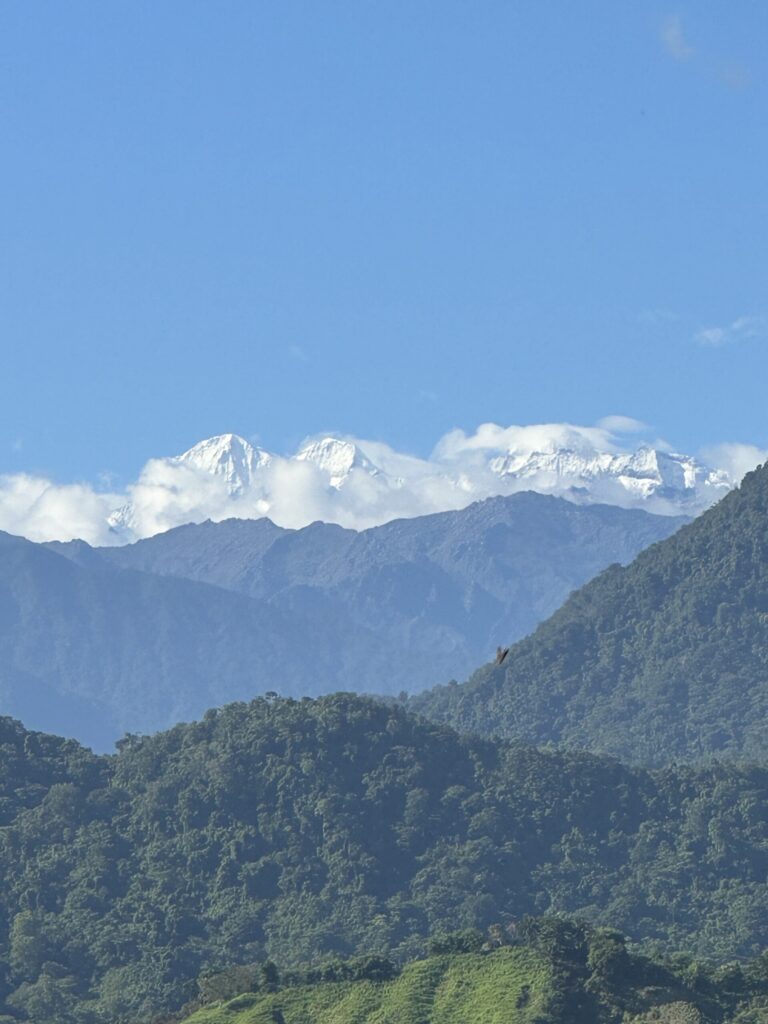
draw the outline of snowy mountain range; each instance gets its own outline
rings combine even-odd
[[[308,440],[292,455],[276,454],[232,432],[202,440],[181,454],[148,460],[137,479],[115,494],[83,484],[59,484],[26,474],[0,477],[0,528],[36,541],[80,539],[99,545],[124,544],[189,523],[268,517],[280,527],[297,529],[319,520],[361,531],[396,519],[461,509],[478,500],[527,490],[565,498],[577,504],[606,504],[665,515],[697,515],[725,494],[767,454],[745,444],[723,446],[707,461],[673,451],[664,441],[638,440],[637,425],[618,416],[592,427],[557,424],[504,427],[485,423],[469,436],[458,429],[444,436],[428,459],[404,454],[381,442],[324,434]]]
[[[192,474],[185,490],[193,492],[192,482],[204,492],[199,507],[172,510],[172,519],[152,525],[132,501],[113,512],[108,520],[118,542],[130,541],[187,522],[268,516],[282,526],[301,527],[314,519],[365,528],[396,518],[462,507],[477,499],[527,490],[563,497],[580,504],[602,503],[672,515],[696,515],[726,493],[735,484],[726,471],[709,468],[691,457],[644,445],[629,453],[604,450],[579,438],[578,446],[565,446],[554,441],[539,447],[510,446],[500,451],[492,449],[425,460],[400,455],[383,446],[337,437],[323,437],[305,444],[292,457],[277,456],[232,433],[203,440],[181,455],[151,462],[151,474],[181,472],[177,485],[183,490],[184,477]],[[149,481],[140,481],[136,488],[140,499]],[[156,514],[156,502],[151,503],[152,515]]]
[[[669,511],[666,504],[677,506],[677,511],[702,511],[734,485],[724,471],[708,469],[689,456],[661,451],[649,446],[643,446],[634,452],[618,454],[597,451],[584,454],[570,449],[529,452],[511,451],[490,461],[491,470],[507,481],[531,481],[531,489],[546,493],[557,493],[574,500],[597,501],[625,506],[638,505],[663,513]]]

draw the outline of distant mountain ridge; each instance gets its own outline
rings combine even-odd
[[[186,526],[128,547],[95,549],[82,542],[40,545],[4,535],[0,550],[0,713],[10,713],[39,728],[64,730],[105,750],[124,732],[148,732],[201,713],[209,705],[275,691],[287,696],[316,695],[337,690],[397,694],[465,676],[499,644],[523,635],[563,602],[568,593],[613,561],[629,561],[639,550],[679,528],[680,520],[610,507],[582,506],[530,493],[480,502],[464,510],[396,522],[361,533],[322,523],[291,532],[263,519]]]
[[[154,730],[166,722],[193,717],[202,701],[246,697],[273,687],[274,680],[281,670],[291,678],[296,691],[312,689],[315,673],[294,650],[292,631],[306,629],[299,613],[288,619],[275,607],[202,583],[113,568],[82,542],[74,542],[68,559],[41,545],[0,533],[0,713],[20,716],[40,727],[66,732],[104,751],[125,732]],[[323,664],[322,650],[318,649],[318,665]]]
[[[416,699],[416,704],[426,715],[460,729],[533,741],[573,745],[653,766],[675,760],[730,756],[764,760],[768,755],[768,492],[768,464],[747,475],[738,489],[670,538],[644,551],[628,567],[613,566],[572,595],[561,609],[511,649],[503,665],[482,667],[465,685],[439,688]]]
[[[311,621],[319,614],[337,633],[339,668],[323,688],[373,692],[417,692],[435,681],[464,676],[499,643],[524,636],[572,591],[576,579],[589,579],[609,562],[627,563],[641,549],[673,532],[685,521],[607,506],[576,506],[561,499],[526,492],[513,496],[487,499],[460,511],[395,521],[360,533],[320,522],[300,530],[283,530],[267,520],[234,520],[183,527],[129,546],[99,549],[104,559],[117,566],[204,582],[265,601],[289,615],[296,613]],[[352,653],[344,631],[359,628],[368,639],[366,649]]]

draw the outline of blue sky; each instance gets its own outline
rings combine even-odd
[[[238,2],[90,3],[74,1],[0,6],[0,219],[3,243],[0,255],[0,473],[33,470],[62,479],[129,478],[150,455],[179,452],[200,438],[231,429],[282,452],[317,430],[348,432],[423,454],[451,427],[558,421],[590,424],[610,413],[636,417],[688,452],[726,440],[768,445],[765,399],[768,334],[766,167],[768,5],[748,3],[508,2]]]

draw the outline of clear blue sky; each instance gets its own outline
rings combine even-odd
[[[423,453],[450,427],[560,420],[586,424],[613,412],[646,420],[685,451],[727,439],[768,444],[766,401],[768,286],[768,65],[768,5],[758,3],[532,2],[213,0],[9,3],[0,5],[0,234],[0,471],[39,470],[61,479],[92,478],[106,469],[130,478],[149,455],[178,452],[203,436],[234,429],[282,452],[319,429],[345,431]]]

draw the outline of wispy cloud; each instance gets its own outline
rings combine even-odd
[[[609,432],[616,434],[632,434],[644,432],[648,429],[648,424],[634,418],[621,415],[609,415],[599,420],[597,426]]]
[[[740,91],[749,87],[752,81],[752,77],[748,69],[738,62],[730,62],[721,66],[718,70],[718,76],[723,83],[732,91]]]
[[[687,36],[682,17],[678,14],[670,14],[662,20],[659,30],[659,41],[664,52],[673,60],[680,63],[690,62],[708,77],[713,78],[732,91],[741,91],[751,84],[751,75],[749,70],[741,61],[711,53],[703,52],[693,46]]]
[[[768,318],[761,315],[753,316],[740,316],[727,325],[712,325],[699,329],[694,336],[694,340],[701,345],[711,347],[719,347],[731,344],[739,341],[765,337],[768,336]]]
[[[688,41],[683,28],[682,19],[678,14],[666,16],[662,22],[660,30],[660,40],[665,51],[669,56],[678,61],[686,61],[695,55],[695,50]]]

